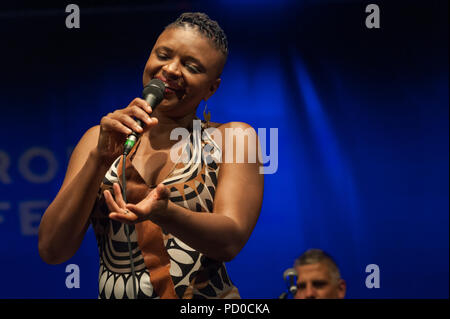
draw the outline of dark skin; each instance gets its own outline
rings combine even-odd
[[[221,163],[212,214],[200,214],[174,204],[168,200],[169,190],[161,182],[174,165],[169,156],[170,149],[177,141],[170,141],[170,132],[177,127],[190,127],[194,118],[196,109],[202,100],[206,101],[215,93],[221,82],[219,76],[224,60],[222,53],[214,47],[208,39],[192,28],[174,27],[166,30],[159,37],[146,64],[143,77],[144,86],[151,78],[159,78],[166,83],[165,97],[154,113],[144,100],[136,98],[126,108],[117,110],[102,118],[100,125],[92,128],[86,132],[74,150],[61,189],[43,216],[39,230],[39,252],[44,261],[54,264],[64,262],[73,256],[80,245],[89,224],[89,216],[96,199],[96,194],[105,173],[116,158],[120,156],[126,136],[133,130],[142,134],[140,146],[133,161],[134,166],[149,185],[158,184],[142,201],[134,205],[124,203],[117,185],[112,186],[116,195],[115,201],[108,190],[104,193],[111,219],[130,224],[151,220],[193,248],[213,259],[224,261],[232,260],[245,245],[256,223],[261,209],[263,193],[263,175],[259,173],[260,163]],[[224,137],[226,128],[252,129],[247,123],[231,122],[224,124],[213,123]],[[133,116],[145,122],[145,128],[138,128]],[[224,159],[228,150],[224,149],[221,155]]]

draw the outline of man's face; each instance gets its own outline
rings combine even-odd
[[[345,297],[346,285],[344,280],[340,279],[336,282],[331,276],[329,269],[325,263],[318,263],[314,264],[297,266],[295,267],[298,274],[297,287],[297,292],[294,297],[296,299],[341,299]]]

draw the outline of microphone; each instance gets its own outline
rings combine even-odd
[[[289,292],[294,296],[297,291],[297,284],[296,286],[297,273],[294,268],[289,268],[285,270],[283,274],[283,278],[287,285]]]
[[[164,96],[165,86],[164,82],[158,79],[153,79],[143,88],[142,96],[151,107],[153,112],[157,105],[163,100]],[[133,131],[127,138],[124,144],[124,149],[123,154],[127,156],[140,136],[139,134]],[[141,120],[136,119],[137,124],[142,127],[143,127]]]

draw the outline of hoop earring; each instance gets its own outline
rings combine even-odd
[[[207,104],[205,100],[205,107],[203,113],[204,120],[206,121],[206,127],[209,128],[210,126],[211,113],[210,111],[206,112],[207,110]]]

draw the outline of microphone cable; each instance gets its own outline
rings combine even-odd
[[[125,223],[124,228],[126,236],[129,254],[131,270],[131,274],[133,291],[133,299],[137,299],[136,282],[136,275],[134,265],[132,249],[131,245],[130,232],[130,225]],[[122,174],[122,196],[125,203],[126,204],[127,203],[126,192],[126,179],[125,175],[126,159],[127,155],[124,151],[123,157]],[[125,288],[126,290],[126,285]]]
[[[150,106],[155,109],[157,105],[161,102],[164,97],[165,86],[164,82],[158,79],[152,79],[144,88],[142,93],[143,97]],[[123,157],[122,158],[123,162],[122,169],[122,196],[125,203],[127,203],[126,188],[126,178],[125,174],[126,170],[126,160],[127,156],[133,147],[140,136],[136,133],[132,132],[128,137],[124,145]],[[137,299],[136,279],[136,275],[133,258],[133,254],[131,245],[130,232],[130,225],[125,223],[124,228],[127,240],[127,243],[130,261],[131,275],[133,291],[133,299]],[[141,120],[137,119],[136,121],[138,125],[142,126]],[[125,291],[127,286],[125,285]]]

